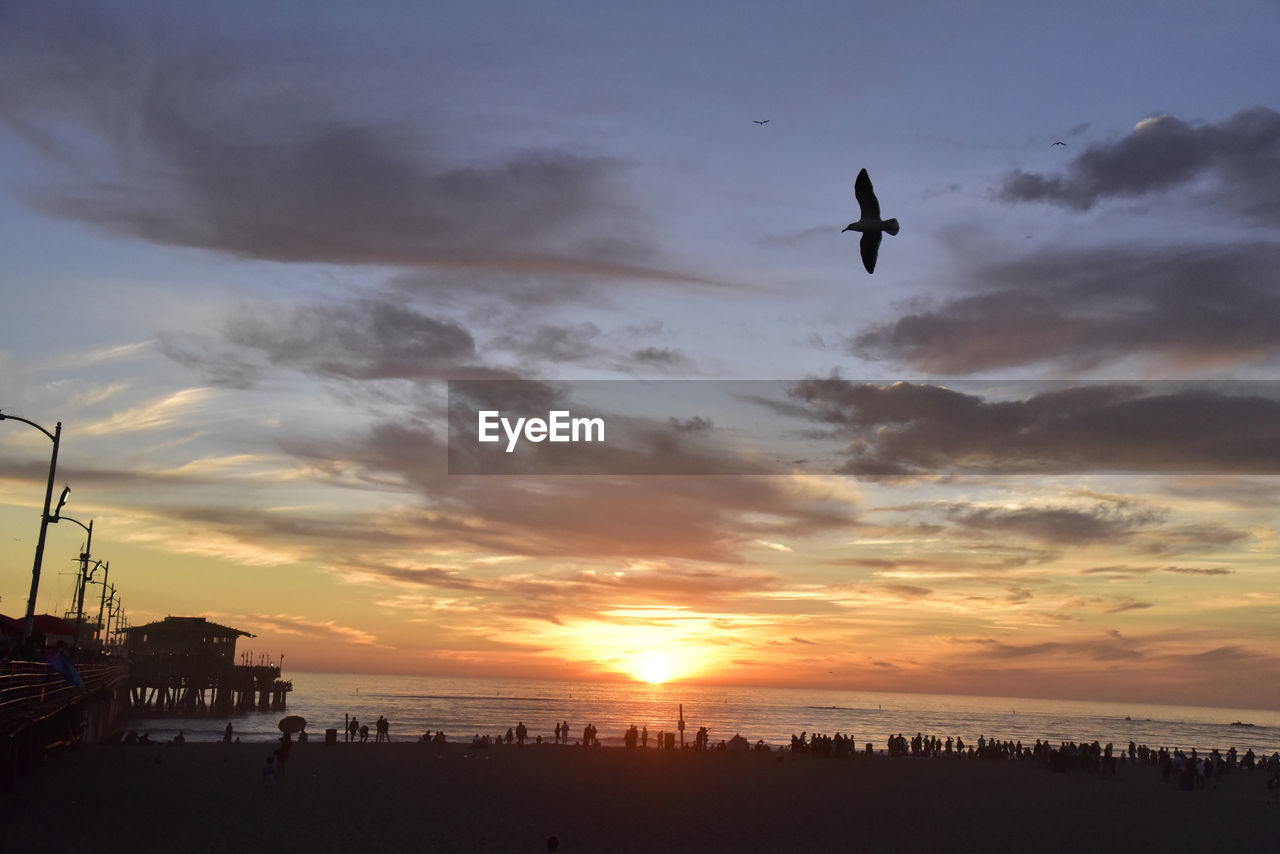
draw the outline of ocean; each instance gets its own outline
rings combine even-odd
[[[468,742],[476,735],[498,736],[523,721],[532,739],[553,740],[555,723],[568,720],[572,740],[581,740],[584,726],[593,723],[604,746],[621,746],[628,726],[647,727],[651,740],[661,731],[678,733],[677,725],[683,705],[685,740],[691,743],[699,727],[708,727],[712,744],[737,735],[775,747],[789,744],[793,733],[851,734],[860,748],[870,742],[880,752],[891,734],[961,737],[968,746],[981,737],[1000,740],[1112,742],[1119,748],[1131,741],[1152,747],[1253,750],[1260,755],[1280,750],[1280,711],[1100,702],[784,688],[738,688],[680,683],[583,682],[295,672],[284,675],[294,683],[287,710],[239,715],[131,719],[123,728],[149,733],[152,740],[168,740],[181,731],[187,741],[220,741],[229,721],[237,738],[247,742],[268,742],[279,738],[278,721],[287,714],[305,717],[309,738],[323,740],[326,728],[342,730],[348,714],[369,725],[371,742],[377,716],[387,717],[393,742],[417,741],[425,731],[443,731],[450,742]]]

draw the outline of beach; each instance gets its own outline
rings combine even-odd
[[[1053,773],[1031,761],[865,757],[843,759],[787,753],[561,747],[548,744],[478,748],[468,744],[327,744],[316,738],[294,746],[286,768],[267,792],[262,772],[272,744],[82,745],[53,753],[0,798],[7,848],[27,852],[264,852],[543,852],[546,836],[557,835],[564,854],[680,852],[1053,852],[1163,850],[1271,850],[1280,821],[1280,809],[1261,772],[1230,774],[1213,787],[1187,792],[1162,781],[1155,766],[1122,765],[1114,778],[1080,771]]]

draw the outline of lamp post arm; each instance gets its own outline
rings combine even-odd
[[[87,525],[73,518],[57,516],[54,521],[64,520],[73,522],[86,529],[88,537],[84,551],[80,554],[81,572],[79,588],[77,599],[77,616],[73,641],[73,648],[78,647],[83,618],[83,608],[86,588],[89,581],[89,562],[91,554],[91,549],[93,530],[93,519]]]
[[[32,579],[20,643],[25,646],[32,634],[43,556],[50,517],[50,508],[56,473],[56,468],[62,424],[58,421],[53,434],[34,422],[14,416],[4,415],[5,420],[17,420],[34,426],[50,438],[53,444],[39,535],[33,564]]]
[[[44,433],[48,438],[56,444],[59,440],[61,422],[58,422],[55,433],[50,433],[46,428],[35,422],[19,416],[10,415],[0,412],[0,421],[7,420],[12,420],[21,422],[32,426]]]
[[[101,599],[96,632],[100,637],[101,645],[105,645],[105,632],[103,632],[103,617],[106,603],[107,583],[109,576],[109,560],[105,565],[102,595]]]

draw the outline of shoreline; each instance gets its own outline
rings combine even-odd
[[[561,852],[651,852],[655,850],[715,852],[778,851],[943,851],[979,847],[984,851],[1197,850],[1268,850],[1280,809],[1263,772],[1235,772],[1204,791],[1182,792],[1153,766],[1122,765],[1114,778],[1075,769],[1056,774],[1033,762],[872,757],[842,759],[793,753],[633,749],[562,749],[550,744],[475,750],[471,745],[394,743],[363,749],[313,740],[294,746],[285,771],[267,796],[261,774],[270,746],[258,743],[131,746],[85,745],[55,752],[0,799],[8,839],[15,850],[174,851],[395,851],[538,852],[548,834],[561,837]]]

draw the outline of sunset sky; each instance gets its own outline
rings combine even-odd
[[[285,660],[285,669],[576,678],[685,678],[726,683],[1280,707],[1280,74],[1280,2],[618,3],[572,2],[0,3],[0,411],[64,429],[56,483],[73,487],[64,515],[88,522],[133,626],[172,615],[200,616],[256,634],[238,649]],[[606,380],[603,408],[634,420],[625,452],[570,448],[533,474],[450,474],[447,380],[522,380],[530,404],[580,399],[569,381]],[[51,444],[32,428],[0,422],[0,612],[24,614]],[[37,613],[71,608],[82,528],[50,526]],[[900,233],[883,239],[874,276],[859,261],[853,180],[864,167]],[[775,394],[743,393],[729,381],[756,381]]]

